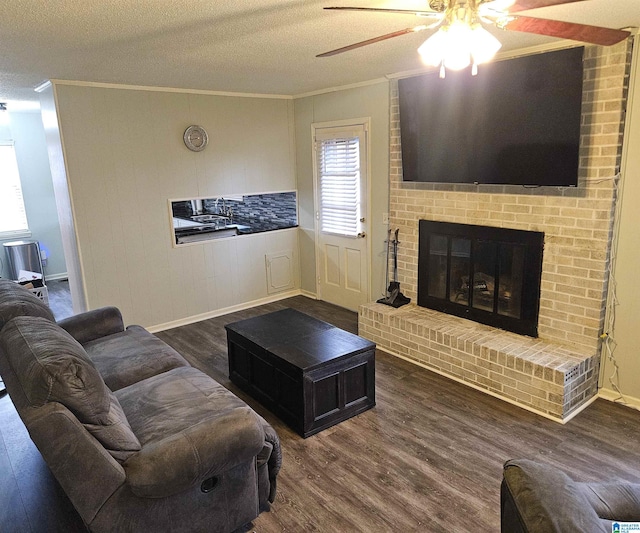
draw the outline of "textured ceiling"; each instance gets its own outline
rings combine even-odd
[[[412,15],[324,11],[321,7],[332,5],[424,9],[427,1],[405,0],[93,0],[15,0],[4,3],[0,26],[0,100],[37,100],[33,88],[48,79],[265,94],[298,95],[329,88],[363,82],[400,72],[413,71],[422,67],[415,49],[429,36],[427,32],[407,35],[332,57],[317,59],[317,54],[362,40],[420,24],[422,20]],[[527,11],[526,15],[617,28],[640,26],[640,0],[586,0],[576,3]],[[503,44],[503,52],[551,43],[551,38],[491,29]]]

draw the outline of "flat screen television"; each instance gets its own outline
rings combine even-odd
[[[577,185],[578,172],[583,75],[583,47],[527,56],[481,65],[477,76],[472,76],[468,69],[463,71],[447,71],[443,80],[437,72],[398,80],[403,176],[404,181],[447,183],[505,184],[531,186],[554,186],[569,187]]]

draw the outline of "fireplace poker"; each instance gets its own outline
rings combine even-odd
[[[398,241],[399,227],[395,231],[394,238],[391,242],[393,249],[393,280],[389,284],[388,291],[392,300],[394,300],[399,291],[399,285],[397,277],[397,256],[399,240]]]
[[[390,253],[391,237],[392,230],[390,227],[388,230],[388,236],[386,242],[385,240],[386,246],[386,251],[385,274],[385,295],[388,299],[389,295],[388,287],[389,285],[389,257]]]
[[[391,230],[389,230],[389,235],[387,243],[387,281],[389,276],[388,274],[389,264],[388,257],[390,245],[393,245],[393,281],[388,282],[387,297],[378,300],[377,302],[397,308],[410,302],[410,298],[403,295],[400,291],[400,284],[398,280],[397,267],[397,262],[399,239],[398,240],[399,228],[395,230],[394,239],[391,241]]]

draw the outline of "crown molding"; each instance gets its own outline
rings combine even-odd
[[[206,95],[215,96],[224,96],[246,98],[279,99],[286,100],[292,100],[293,96],[289,95],[254,93],[245,93],[225,91],[220,91],[180,88],[150,86],[132,85],[108,83],[53,79],[49,81],[55,85],[76,86],[98,88],[103,88],[127,90],[139,91],[160,92]]]

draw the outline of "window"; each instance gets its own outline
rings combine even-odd
[[[356,237],[359,231],[360,207],[360,142],[358,137],[350,137],[324,140],[319,140],[317,148],[318,158],[318,171],[320,194],[321,231],[350,237]]]
[[[20,179],[13,142],[0,142],[0,238],[10,238],[14,236],[23,236],[29,232]]]

